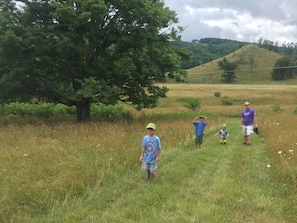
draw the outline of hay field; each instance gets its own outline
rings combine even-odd
[[[144,112],[168,112],[173,111],[178,112],[187,110],[184,106],[178,99],[183,98],[198,98],[201,102],[202,110],[212,112],[216,110],[235,110],[234,113],[241,109],[245,100],[250,101],[253,106],[256,106],[262,110],[271,110],[271,105],[278,104],[286,110],[293,110],[297,105],[297,85],[260,85],[220,84],[161,84],[169,88],[167,95],[167,98],[160,99],[159,102],[158,107],[150,110],[144,110]],[[222,100],[227,100],[232,101],[233,105],[229,106],[222,106]],[[215,97],[214,95],[215,91],[220,93],[220,97]]]

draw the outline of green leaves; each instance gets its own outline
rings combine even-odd
[[[24,10],[19,12],[15,9],[11,11],[6,11],[12,19],[3,21],[8,25],[0,27],[0,33],[3,33],[0,40],[0,85],[1,97],[13,100],[17,100],[23,96],[45,98],[50,101],[72,106],[80,101],[98,102],[115,104],[118,100],[133,105],[138,109],[154,107],[159,97],[165,97],[168,89],[154,86],[156,81],[164,81],[168,73],[173,77],[183,77],[187,74],[180,69],[181,60],[188,57],[187,51],[169,48],[169,40],[178,40],[181,27],[175,28],[170,27],[177,22],[176,13],[164,7],[164,2],[160,0],[141,0],[123,1],[119,0],[103,1],[88,0],[84,1],[43,1],[24,2]],[[79,112],[88,112],[87,106],[82,106]],[[8,81],[18,83],[11,86],[7,92]],[[0,11],[0,18],[4,18],[4,11]]]
[[[230,82],[234,81],[236,77],[235,73],[235,69],[238,67],[238,63],[236,62],[231,62],[229,61],[225,58],[222,59],[224,60],[219,61],[218,64],[220,68],[224,70],[224,72],[221,76],[222,80],[225,82]]]

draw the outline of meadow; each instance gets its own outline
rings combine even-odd
[[[296,191],[297,163],[296,165],[297,132],[293,129],[297,124],[296,100],[297,85],[227,85],[167,84],[169,91],[166,98],[160,100],[156,108],[139,112],[126,108],[133,118],[119,118],[110,121],[94,120],[89,123],[75,123],[75,118],[56,119],[55,117],[45,119],[27,118],[20,119],[1,117],[0,134],[0,169],[1,175],[0,222],[161,222],[276,222],[297,222]],[[146,132],[145,127],[148,122],[155,122],[157,126],[157,135],[161,138],[162,151],[158,172],[152,182],[147,182],[145,174],[141,172],[138,160],[140,153],[140,143]],[[257,112],[260,134],[253,137],[253,145],[248,149],[242,146],[242,138],[239,128],[240,115],[245,101],[250,101],[251,105]],[[191,122],[198,113],[208,117],[208,125],[202,149],[198,150],[194,147],[193,128]],[[227,145],[224,149],[212,137],[218,130],[221,123],[226,123],[231,134]],[[201,108],[194,110],[187,109],[184,103],[190,98],[198,98],[201,103]],[[221,105],[225,101],[229,101],[230,105]],[[221,97],[214,97],[215,93],[219,93]]]

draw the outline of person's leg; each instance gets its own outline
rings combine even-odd
[[[149,164],[144,161],[142,163],[142,169],[143,171],[148,173],[148,180],[150,175]]]
[[[202,143],[202,140],[203,136],[199,136],[198,139],[198,148],[200,148]]]
[[[248,136],[244,136],[244,144],[246,145],[247,144],[247,140]]]
[[[243,124],[242,129],[242,133],[244,137],[244,141],[243,144],[246,145],[247,145],[247,126],[244,126]]]
[[[250,146],[251,145],[253,130],[253,126],[247,126],[247,133],[246,140],[247,144],[245,145]]]
[[[156,172],[157,168],[157,163],[153,163],[155,164],[150,164],[149,167],[150,176],[149,177],[150,180],[153,179],[154,176]]]
[[[253,136],[250,135],[246,136],[247,140],[247,145],[251,145],[251,141],[252,137]]]

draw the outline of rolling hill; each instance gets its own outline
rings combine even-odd
[[[272,81],[271,76],[272,69],[276,61],[282,57],[282,56],[278,54],[259,47],[253,44],[248,44],[226,56],[225,57],[230,61],[234,61],[239,60],[243,61],[235,71],[237,77],[233,84],[297,84],[297,78],[292,79],[284,81]],[[218,67],[218,62],[224,57],[217,59],[199,66],[189,69],[188,70],[188,76],[186,82],[189,83],[212,84],[222,84],[221,75],[224,72]],[[250,54],[254,59],[256,66],[251,70],[249,63],[249,58]]]

